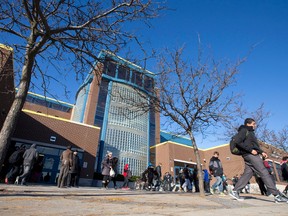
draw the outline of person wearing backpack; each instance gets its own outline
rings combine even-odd
[[[17,176],[15,183],[15,184],[19,184],[21,181],[21,185],[26,185],[26,180],[27,178],[30,174],[35,162],[38,160],[38,152],[36,149],[36,144],[32,144],[30,148],[26,150],[25,151],[23,155],[23,174],[19,176]]]
[[[236,145],[241,150],[241,154],[244,160],[245,164],[244,172],[235,186],[233,190],[230,191],[229,195],[240,202],[244,199],[239,196],[239,193],[247,184],[252,177],[254,172],[261,177],[268,190],[274,195],[274,199],[275,203],[280,202],[287,202],[288,204],[288,199],[277,189],[268,171],[263,163],[262,157],[267,158],[267,154],[260,148],[259,144],[254,132],[256,128],[256,124],[255,120],[251,118],[246,118],[243,125],[241,125],[238,130],[238,134],[234,137]]]
[[[215,151],[213,154],[212,158],[210,159],[209,166],[209,170],[211,174],[212,175],[216,178],[216,182],[212,185],[210,192],[212,194],[214,194],[217,187],[219,191],[219,194],[223,195],[223,181],[222,177],[223,173],[223,167],[221,162],[219,158],[219,152]]]
[[[288,182],[288,156],[284,156],[282,159],[281,163],[281,167],[282,175],[284,181]],[[288,186],[287,184],[283,192],[287,197],[288,194]]]
[[[8,160],[8,161],[11,166],[11,168],[7,174],[6,173],[5,183],[9,184],[10,183],[15,181],[16,176],[18,176],[21,170],[21,167],[23,163],[23,155],[25,151],[25,145],[22,145],[12,153]]]

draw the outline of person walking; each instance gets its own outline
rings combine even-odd
[[[5,183],[8,184],[13,182],[14,184],[16,177],[20,174],[21,170],[21,166],[23,165],[23,155],[25,151],[25,145],[22,145],[16,149],[17,150],[13,152],[9,158],[8,161],[11,166],[11,168],[7,174],[6,173]]]
[[[158,166],[155,167],[155,185],[154,183],[155,187],[154,185],[156,191],[159,191],[161,183],[162,172],[161,167],[162,167],[162,163],[159,163]]]
[[[72,165],[69,171],[68,180],[68,187],[79,187],[79,176],[81,167],[80,164],[80,160],[78,155],[78,151],[76,149],[73,153],[72,160]]]
[[[195,192],[200,192],[199,184],[198,169],[196,168],[195,167],[192,173],[192,181],[195,188]]]
[[[209,174],[210,175],[207,169],[203,169],[203,174],[204,188],[205,193],[210,193],[210,178]]]
[[[105,157],[102,162],[101,166],[102,170],[101,174],[103,175],[102,186],[104,189],[108,189],[108,185],[110,181],[111,177],[110,176],[110,171],[112,167],[112,159],[113,155],[112,152],[108,151],[107,152],[107,153]]]
[[[116,157],[112,157],[112,169],[113,169],[115,173],[114,176],[110,176],[110,178],[113,183],[114,188],[115,190],[117,189],[116,178],[117,180],[118,171],[117,166],[118,162],[118,158]]]
[[[232,182],[234,188],[239,179],[238,175],[237,173],[234,177],[233,175]]]
[[[288,156],[284,156],[282,159],[281,163],[281,167],[282,175],[284,181],[288,182]],[[288,186],[287,184],[283,192],[287,197],[288,194]]]
[[[57,184],[58,188],[64,188],[67,184],[67,180],[69,172],[69,170],[72,165],[72,156],[73,154],[71,150],[71,145],[67,146],[66,150],[62,152],[61,157],[60,155],[61,166],[59,175]]]
[[[273,168],[271,166],[268,161],[268,157],[264,158],[263,156],[263,163],[270,175],[270,176],[272,179],[275,185],[276,185],[276,180],[274,176]]]
[[[224,193],[223,192],[223,182],[222,178],[223,172],[223,167],[221,162],[219,158],[219,152],[215,151],[213,154],[212,158],[210,160],[209,164],[209,168],[211,175],[212,175],[216,178],[216,182],[212,185],[210,192],[210,193],[214,194],[217,187],[218,189],[220,194]]]
[[[185,177],[183,173],[183,169],[182,167],[179,171],[179,173],[177,177],[178,179],[179,185],[179,189],[182,193],[184,190],[182,186],[184,185],[185,181]]]
[[[147,186],[148,184],[147,190],[151,190],[154,186],[153,182],[154,174],[154,167],[150,162],[148,166],[148,167],[145,172],[147,173]]]
[[[27,178],[31,173],[32,167],[33,169],[34,164],[38,159],[39,155],[37,150],[36,149],[36,144],[32,144],[30,148],[26,150],[25,151],[23,155],[23,174],[19,176],[17,176],[15,183],[15,184],[19,184],[21,181],[21,185],[26,185],[26,182]]]
[[[190,192],[192,190],[191,186],[190,175],[190,171],[189,166],[187,163],[183,169],[183,173],[185,180],[184,184],[182,186],[183,190],[185,191],[183,192]]]
[[[163,190],[166,191],[171,191],[172,189],[172,185],[173,179],[172,175],[168,172],[166,172],[163,178]]]
[[[227,180],[228,180],[226,175],[224,173],[222,176],[223,192],[225,195],[228,194],[228,184]]]
[[[240,151],[245,163],[244,173],[236,184],[233,190],[230,191],[229,195],[233,198],[239,201],[244,200],[239,195],[239,193],[247,184],[253,175],[254,171],[262,179],[267,188],[269,192],[274,195],[274,202],[288,202],[288,200],[276,187],[268,171],[263,163],[262,157],[267,158],[267,154],[260,148],[259,144],[254,132],[256,128],[256,124],[255,120],[251,118],[246,118],[243,125],[241,125],[238,130],[238,134],[234,137],[238,148]]]
[[[263,181],[260,177],[255,174],[254,175],[254,176],[259,187],[261,194],[264,195],[269,196],[270,194],[270,193],[267,189]],[[268,171],[275,185],[276,185],[276,181],[274,177],[273,170],[269,163],[268,162],[267,158],[264,158],[263,156],[263,163],[266,168]]]
[[[123,173],[122,173],[124,177],[124,181],[122,187],[122,189],[129,189],[128,185],[129,183],[129,178],[131,178],[131,171],[129,169],[129,164],[125,164],[123,171]]]

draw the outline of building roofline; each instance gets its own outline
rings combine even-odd
[[[150,149],[156,148],[163,145],[168,144],[172,144],[181,146],[191,148],[195,148],[191,146],[189,146],[184,144],[171,141],[164,141],[166,142],[159,143],[155,145],[150,147]],[[223,144],[212,147],[207,148],[203,149],[204,148],[197,148],[202,151],[206,151],[214,149],[221,147],[224,147],[230,144],[228,143],[229,144],[225,143],[227,144]]]
[[[25,109],[22,109],[23,112],[37,115],[45,117],[54,119],[67,122],[78,125],[82,126],[87,127],[98,129],[102,129],[101,128],[93,125],[90,125],[77,122],[62,118],[54,116],[41,113],[40,113],[33,111]]]
[[[139,66],[140,65],[136,65],[136,64],[125,59],[109,51],[105,50],[101,50],[100,54],[101,57],[101,54],[103,55],[104,55],[106,54],[102,54],[103,53],[109,54],[108,55],[120,60],[127,64],[128,66],[130,65],[134,67],[139,69],[140,70],[149,74],[153,76],[154,76],[156,75],[152,72]]]
[[[179,162],[189,164],[197,165],[197,163],[195,162],[182,160],[178,159],[174,159],[175,162]]]
[[[203,151],[206,151],[218,148],[227,146],[228,145],[230,144],[228,143],[224,144],[222,144],[212,147],[208,147],[210,148],[203,149]]]
[[[55,99],[41,95],[36,93],[30,92],[27,93],[30,95],[35,96],[39,98],[44,99],[50,102],[55,102],[59,103],[63,105],[69,106],[69,108],[73,108],[74,105],[66,102]]]
[[[79,93],[87,84],[91,83],[95,75],[93,73],[95,67],[97,67],[97,64],[103,60],[106,56],[111,58],[121,64],[127,65],[130,69],[133,69],[143,73],[146,75],[152,77],[153,79],[155,75],[154,73],[139,66],[117,55],[109,51],[105,50],[101,50],[97,56],[98,60],[95,61],[93,65],[93,68],[91,68],[83,82],[78,89],[75,95],[76,100]],[[119,82],[119,80],[116,80],[112,77],[108,79],[110,79],[114,81]],[[104,75],[105,78],[105,76],[103,73],[102,76]],[[124,83],[126,82],[122,82],[120,83]],[[132,86],[134,85],[128,84]],[[136,87],[138,86],[133,86]]]
[[[10,51],[14,51],[12,47],[5,45],[0,43],[0,48],[2,48]]]
[[[200,149],[199,147],[199,150],[206,151],[214,149],[221,147],[225,147],[225,146],[229,145],[229,143],[225,143],[223,144],[217,145],[212,147],[206,148],[202,148]],[[175,135],[176,138],[184,139],[190,141],[192,141],[187,137],[183,136],[174,134],[172,132],[168,132],[161,130],[160,129],[160,134],[161,136],[161,132],[171,135]],[[168,141],[170,140],[164,142],[166,142],[176,143],[177,144],[189,147],[193,147],[192,148],[194,147],[185,144],[173,141]]]
[[[171,141],[164,141],[166,142],[159,143],[155,145],[150,147],[150,149],[156,148],[166,144],[170,144],[177,145],[189,148],[194,148],[194,147],[179,143]],[[198,149],[201,150],[203,151],[203,149]]]
[[[168,134],[173,135],[177,137],[189,140],[191,139],[188,137],[186,137],[182,135],[173,134],[173,132],[163,131],[165,130],[160,130],[160,134],[162,132]]]

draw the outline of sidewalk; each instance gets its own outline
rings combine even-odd
[[[105,190],[93,187],[67,188],[61,189],[54,186],[20,186],[0,184],[0,216],[19,215],[88,215],[90,216],[99,215],[175,215],[179,216],[190,215],[202,216],[207,215],[223,215],[227,216],[231,215],[235,216],[244,215],[257,215],[261,212],[261,216],[267,215],[272,216],[276,215],[281,216],[288,215],[288,204],[284,203],[278,204],[274,203],[273,197],[269,197],[253,194],[244,194],[245,200],[241,202],[234,200],[229,196],[212,195],[201,197],[197,193],[163,192],[151,192],[135,190],[124,191],[111,189]]]

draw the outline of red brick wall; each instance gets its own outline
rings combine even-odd
[[[169,171],[173,175],[175,174],[171,171],[171,167],[175,168],[174,167],[174,159],[176,159],[191,162],[196,162],[194,151],[192,147],[170,142],[164,142],[151,149],[155,151],[156,159],[156,165],[161,162],[162,166],[163,173]],[[199,150],[201,161],[203,168],[209,169],[209,162],[215,150],[219,152],[219,157],[223,165],[224,172],[227,177],[231,179],[234,175],[238,174],[239,175],[243,173],[245,164],[242,157],[233,155],[230,153],[230,149],[228,144],[227,144],[203,150]],[[268,153],[269,157],[272,161],[280,162],[282,156],[286,153],[270,145],[260,143],[261,147],[264,151]],[[272,156],[275,151],[280,155],[282,155],[277,158]],[[254,179],[252,178],[251,182],[254,182]],[[206,164],[204,161],[205,158]]]
[[[103,68],[103,64],[98,64],[99,67],[96,67],[96,71],[95,69],[94,74],[95,75],[91,84],[90,85],[90,89],[88,95],[84,119],[84,122],[85,124],[94,125],[94,123],[95,113],[97,105],[99,93],[99,88],[101,80],[101,76]]]
[[[80,148],[84,150],[83,157],[83,162],[87,162],[88,164],[87,168],[81,170],[81,177],[90,179],[93,178],[96,153],[98,145],[100,129],[95,127],[79,124],[74,123],[69,121],[65,121],[61,119],[34,113],[22,112],[15,132],[12,138],[15,138],[27,140],[31,140],[37,143],[38,142],[57,145],[65,147],[71,144],[73,148],[74,147]],[[56,141],[51,143],[50,138],[51,136],[56,136]]]
[[[13,64],[13,50],[10,48],[0,44],[0,129],[1,129],[6,117],[13,102],[15,95],[14,79]]]

